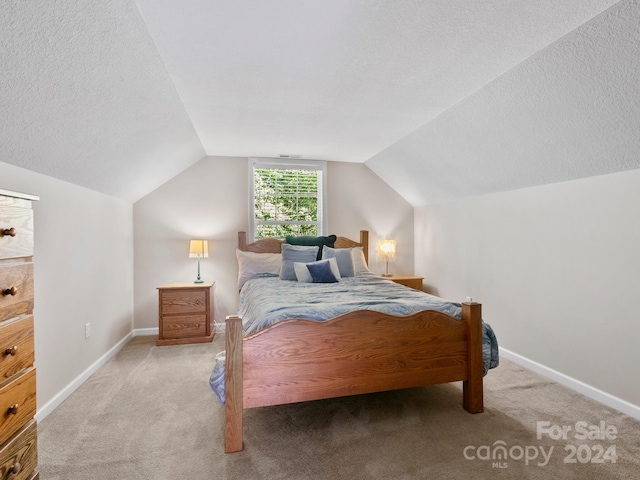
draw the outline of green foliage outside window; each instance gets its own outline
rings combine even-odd
[[[318,231],[319,185],[321,172],[314,170],[306,170],[263,168],[254,168],[254,203],[256,238],[273,237],[284,237],[288,235],[318,235]]]

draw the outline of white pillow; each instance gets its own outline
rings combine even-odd
[[[282,254],[278,253],[259,253],[242,251],[236,248],[236,255],[239,267],[238,274],[238,289],[241,289],[246,281],[260,274],[270,274],[279,275],[282,264]]]
[[[308,269],[306,265],[315,263],[316,264],[325,262],[329,262],[330,267],[333,274],[339,281],[341,278],[337,262],[335,258],[331,258],[329,259],[321,260],[314,262],[305,263],[301,262],[294,262],[294,269],[296,277],[298,282],[305,283],[312,283],[313,281],[311,274]]]
[[[355,275],[364,272],[369,272],[368,266],[366,261],[362,247],[355,247],[351,249],[352,257],[354,263],[354,267]]]

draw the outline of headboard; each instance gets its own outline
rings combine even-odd
[[[242,231],[238,233],[238,250],[247,251],[258,253],[280,253],[282,244],[284,240],[276,238],[265,238],[249,244],[247,244],[246,237],[246,232]],[[362,247],[365,259],[368,264],[368,238],[369,234],[368,230],[360,230],[360,241],[358,242],[342,236],[338,236],[335,244],[335,248],[343,248]]]

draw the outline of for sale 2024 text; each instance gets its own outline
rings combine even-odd
[[[572,425],[566,425],[552,424],[548,421],[537,421],[537,439],[541,440],[545,437],[555,440],[571,441],[575,440],[579,442],[589,441],[612,442],[618,438],[618,431],[615,425],[607,425],[605,421],[601,421],[597,424],[591,424],[585,421],[579,421]],[[617,463],[616,444],[588,443],[574,444],[569,442],[564,448],[567,453],[564,459],[564,463]]]

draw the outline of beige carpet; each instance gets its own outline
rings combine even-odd
[[[207,386],[215,354],[223,347],[224,335],[218,335],[213,344],[155,347],[155,337],[136,337],[38,426],[41,480],[277,479],[482,479],[487,478],[530,479],[640,479],[640,422],[630,418],[505,360],[485,378],[485,414],[471,415],[461,408],[461,385],[452,384],[245,411],[245,450],[239,454],[223,454],[223,407]],[[602,421],[609,438],[576,440],[576,422],[585,422],[595,436]],[[567,439],[537,438],[537,422],[547,422],[552,434],[568,426]],[[485,459],[500,452],[498,446],[507,447],[504,459]]]

